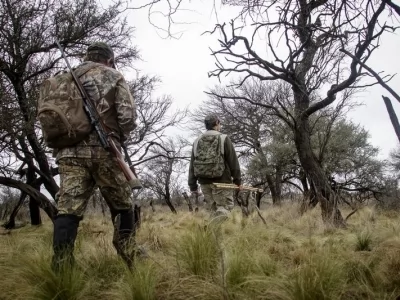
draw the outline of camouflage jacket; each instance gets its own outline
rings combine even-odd
[[[223,175],[219,178],[211,178],[213,179],[205,178],[197,178],[194,174],[194,168],[193,163],[195,158],[193,148],[192,151],[189,169],[188,184],[191,191],[195,191],[199,188],[197,182],[201,184],[222,183],[233,183],[237,185],[241,185],[241,176],[240,165],[233,145],[229,137],[227,136],[224,143],[224,153],[225,169]],[[204,133],[204,135],[213,135],[217,133],[217,132],[213,130],[209,130]]]
[[[128,138],[130,133],[136,126],[136,108],[135,103],[128,86],[122,74],[116,70],[101,64],[88,61],[77,67],[77,71],[81,67],[88,64],[93,64],[93,68],[89,70],[86,74],[80,77],[80,79],[87,93],[94,103],[104,123],[113,133],[117,146]],[[86,139],[80,142],[76,146],[56,150],[55,153],[57,160],[64,157],[87,158],[108,156],[108,153],[102,148],[96,132],[94,130]]]

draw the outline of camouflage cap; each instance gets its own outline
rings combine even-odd
[[[88,53],[95,53],[103,55],[108,58],[110,58],[114,59],[114,53],[111,47],[107,44],[103,42],[94,42],[88,47],[87,52]]]
[[[212,114],[205,116],[204,122],[206,126],[214,126],[220,121],[217,115],[213,114]]]

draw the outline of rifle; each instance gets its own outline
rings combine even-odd
[[[118,163],[128,182],[128,183],[132,189],[141,189],[142,187],[140,180],[136,177],[134,168],[132,165],[130,166],[125,162],[122,153],[118,149],[115,144],[112,138],[113,133],[107,128],[101,119],[99,114],[94,104],[88,95],[81,82],[77,77],[70,65],[58,40],[55,41],[57,45],[78,88],[82,97],[84,105],[84,109],[90,121],[98,135],[101,144],[104,149],[109,152],[117,159]]]
[[[217,183],[213,183],[213,184],[216,188],[233,189],[239,189],[239,186],[235,185],[235,184]],[[245,190],[259,192],[263,192],[263,190],[261,189],[249,186],[242,186],[242,190]]]

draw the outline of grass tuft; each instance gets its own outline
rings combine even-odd
[[[206,277],[214,275],[220,264],[221,255],[218,238],[220,233],[219,228],[212,225],[202,226],[194,223],[185,235],[183,235],[177,246],[177,250],[176,252],[178,261],[186,271],[193,275]]]
[[[320,253],[319,255],[312,256],[309,262],[302,265],[294,272],[293,276],[286,285],[286,291],[291,300],[312,300],[317,299],[322,300],[335,299],[340,293],[344,286],[343,274],[341,265],[336,263]]]
[[[370,232],[366,231],[362,231],[364,232],[358,233],[356,235],[356,243],[355,250],[358,251],[371,251],[372,240],[372,236]]]
[[[156,293],[156,289],[158,281],[158,276],[157,271],[153,263],[140,261],[137,262],[133,271],[126,270],[124,278],[119,282],[115,286],[114,292],[114,296],[118,299],[131,300],[152,300],[157,299]]]

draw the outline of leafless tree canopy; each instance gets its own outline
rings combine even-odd
[[[157,84],[161,82],[157,77],[139,76],[139,78],[131,83],[131,91],[134,96],[137,107],[138,118],[137,122],[138,126],[126,144],[129,146],[129,154],[132,159],[133,166],[139,166],[151,160],[160,156],[160,154],[155,154],[154,150],[162,148],[163,141],[168,139],[166,131],[171,128],[179,125],[184,121],[188,111],[187,108],[172,110],[172,97],[165,95],[157,98],[153,96]]]
[[[392,32],[396,29],[393,23],[384,19],[388,14],[385,2],[369,0],[355,1],[322,0],[308,1],[304,0],[276,1],[228,1],[232,5],[242,5],[241,16],[228,24],[217,24],[211,34],[220,33],[220,48],[211,52],[216,58],[217,68],[208,75],[220,78],[224,74],[243,74],[242,80],[235,86],[240,87],[250,78],[255,78],[261,81],[284,81],[290,85],[293,93],[292,110],[288,110],[278,97],[270,107],[270,110],[287,124],[293,130],[294,140],[302,167],[309,178],[322,208],[324,221],[332,220],[338,225],[344,223],[340,213],[336,206],[336,198],[322,167],[311,146],[310,116],[334,103],[338,97],[346,98],[350,89],[355,89],[376,84],[376,81],[366,80],[370,76],[358,62],[366,62],[379,45],[380,37],[386,32]],[[258,50],[255,39],[257,35],[265,36],[267,51]],[[253,30],[249,35],[241,34],[244,24]],[[323,97],[321,93],[322,89],[327,91]],[[258,105],[253,99],[246,100]]]

